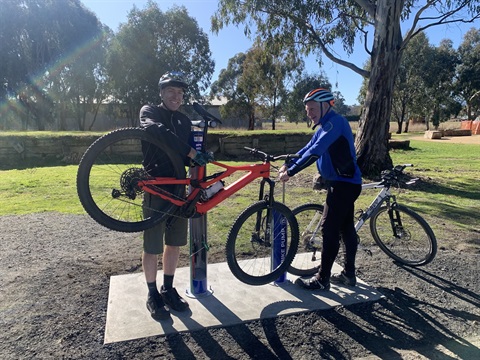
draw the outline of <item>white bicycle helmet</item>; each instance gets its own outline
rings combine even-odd
[[[335,101],[332,93],[326,89],[322,88],[319,88],[312,90],[304,96],[303,103],[305,104],[310,101],[323,102],[327,102],[332,106],[334,106]]]

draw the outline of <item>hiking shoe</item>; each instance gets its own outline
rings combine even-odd
[[[342,270],[342,272],[338,274],[334,274],[331,276],[330,281],[334,283],[338,283],[343,284],[349,286],[355,286],[356,284],[356,278],[355,276],[351,277],[346,276],[344,272]]]
[[[306,289],[313,290],[322,290],[326,291],[330,289],[330,283],[328,282],[324,284],[315,276],[311,277],[313,278],[306,279],[298,278],[294,283]]]
[[[164,320],[169,318],[170,317],[170,313],[168,309],[167,309],[163,300],[159,293],[153,294],[149,293],[146,305],[153,319],[158,320]]]
[[[167,289],[166,290],[162,284],[162,286],[160,292],[164,302],[170,309],[181,312],[186,310],[189,308],[189,304],[179,295],[175,288]]]

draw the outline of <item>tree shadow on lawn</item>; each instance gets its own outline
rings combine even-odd
[[[421,201],[421,207],[432,209],[431,213],[436,217],[429,217],[428,222],[458,223],[467,226],[471,231],[479,233],[478,220],[480,217],[480,206],[473,204],[469,206],[465,206],[461,199],[466,199],[466,202],[480,200],[480,193],[478,190],[478,181],[474,179],[461,183],[452,183],[457,188],[448,187],[432,182],[426,184],[422,181],[416,188],[424,192],[435,194],[444,194],[443,202],[436,199],[425,199]],[[420,206],[416,206],[415,201],[407,205],[421,214]],[[475,242],[480,245],[480,240],[479,236],[474,236],[470,242]]]

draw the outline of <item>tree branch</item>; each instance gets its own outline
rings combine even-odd
[[[411,38],[421,32],[429,28],[434,26],[443,25],[451,23],[471,23],[480,18],[480,14],[475,14],[472,18],[468,19],[460,18],[448,20],[448,18],[452,16],[457,13],[463,9],[468,5],[468,1],[465,1],[456,8],[441,14],[439,16],[429,17],[421,17],[422,13],[433,5],[438,1],[434,0],[429,0],[416,14],[414,20],[410,29],[405,37],[403,41],[402,48],[404,48]],[[439,20],[428,24],[417,28],[418,22],[427,20]]]
[[[306,22],[306,26],[308,31],[312,37],[320,47],[322,51],[327,57],[329,59],[334,62],[338,64],[346,67],[357,73],[363,77],[369,78],[370,72],[366,70],[360,68],[354,64],[343,60],[338,58],[331,53],[322,40],[318,35],[312,25]]]
[[[376,8],[375,4],[370,1],[366,0],[353,0],[362,8],[373,18],[375,17],[376,9]]]

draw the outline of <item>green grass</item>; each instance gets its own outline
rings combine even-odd
[[[78,166],[73,166],[33,168],[22,170],[14,170],[0,171],[0,215],[16,215],[52,211],[67,213],[80,214],[84,212],[77,197],[75,177]]]
[[[394,164],[411,163],[415,166],[407,170],[410,176],[420,178],[418,184],[412,188],[400,190],[398,201],[409,206],[428,220],[437,235],[441,247],[443,238],[455,238],[475,247],[480,247],[478,218],[480,218],[480,193],[477,188],[480,183],[480,163],[477,159],[480,146],[476,145],[458,144],[411,140],[411,150],[392,150],[391,155]],[[76,194],[76,174],[78,166],[65,166],[29,168],[22,170],[0,170],[0,216],[45,212],[55,212],[73,214],[85,214]],[[208,213],[209,225],[208,236],[211,244],[223,244],[233,222],[246,207],[258,199],[258,183],[257,180]],[[287,184],[285,202],[291,208],[307,202],[324,202],[325,193],[311,190],[312,178],[316,171],[316,166],[312,166],[291,179]],[[365,191],[356,203],[357,209],[366,207],[372,201],[377,191]],[[275,195],[278,201],[282,201],[282,185],[277,185]],[[210,165],[209,171],[214,172],[219,170]],[[242,164],[245,162],[226,162],[230,164]],[[273,170],[272,177],[277,173]]]

